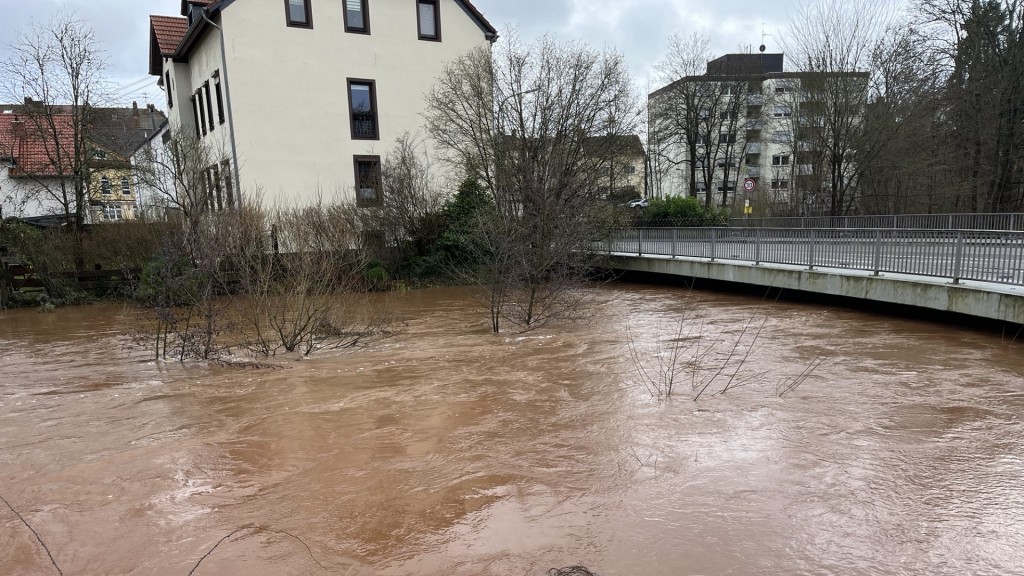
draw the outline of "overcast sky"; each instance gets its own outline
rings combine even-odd
[[[653,88],[649,80],[650,67],[663,57],[668,36],[674,32],[685,34],[703,30],[713,39],[713,50],[718,54],[737,51],[741,46],[756,50],[762,39],[762,26],[768,35],[766,42],[769,51],[779,50],[778,36],[785,28],[792,10],[801,0],[590,0],[473,0],[475,4],[501,32],[513,25],[525,41],[550,32],[560,39],[581,39],[597,47],[613,46],[624,54],[642,92]],[[137,99],[141,106],[148,101],[163,106],[163,95],[155,86],[156,79],[147,75],[148,37],[148,14],[179,15],[180,0],[0,0],[0,51],[6,48],[32,21],[45,22],[63,8],[70,9],[91,25],[109,58],[111,75],[119,89],[119,101],[126,105]]]

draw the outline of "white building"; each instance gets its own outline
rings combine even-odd
[[[424,97],[447,62],[476,47],[489,45],[497,36],[495,30],[469,0],[183,0],[181,17],[151,16],[150,73],[159,77],[166,94],[171,128],[193,130],[220,159],[209,167],[209,181],[215,187],[218,207],[231,205],[240,193],[260,192],[265,203],[289,205],[311,202],[319,196],[328,199],[357,197],[364,206],[379,202],[380,160],[403,133],[423,134]]]
[[[854,124],[860,124],[867,95],[867,73],[828,74],[784,71],[784,54],[755,54],[728,54],[708,63],[706,74],[682,78],[649,95],[651,175],[652,194],[660,196],[685,195],[705,199],[714,207],[734,208],[748,201],[758,206],[758,215],[816,213],[823,209],[831,170],[822,145],[830,140],[828,116],[834,107],[819,104],[837,85],[856,94],[842,100],[852,103]],[[853,166],[845,163],[840,169],[852,172]]]

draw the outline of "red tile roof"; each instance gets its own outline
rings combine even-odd
[[[188,26],[187,18],[181,17],[171,17],[154,15],[149,17],[151,18],[151,25],[161,56],[170,57],[174,52],[187,32]]]
[[[60,159],[65,171],[70,167],[74,142],[73,117],[69,114],[58,114],[53,117],[57,138],[53,137],[46,118],[30,117],[20,114],[8,114],[0,113],[0,157],[13,158],[15,165],[10,172],[11,177],[24,176],[58,176],[61,171],[54,160]]]

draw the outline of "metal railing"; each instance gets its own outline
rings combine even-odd
[[[855,229],[859,228],[884,229],[978,230],[1024,231],[1024,213],[962,213],[958,214],[923,214],[887,215],[799,217],[731,218],[728,225],[736,227],[745,226],[767,228],[828,228]]]
[[[1024,232],[961,230],[838,229],[826,228],[633,228],[620,230],[603,243],[601,249],[608,252],[643,256],[686,257],[766,263],[797,265],[810,269],[823,268],[862,270],[875,274],[891,273],[950,278],[955,284],[964,279],[1024,286]]]

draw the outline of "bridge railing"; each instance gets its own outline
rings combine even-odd
[[[770,263],[803,266],[809,269],[822,268],[861,270],[875,274],[894,273],[948,278],[957,283],[964,279],[1024,286],[1024,232],[963,230],[840,229],[826,228],[804,229],[782,228],[659,228],[623,228],[601,243],[601,249],[611,253],[635,254],[639,256],[690,257],[751,262],[755,264]]]
[[[1024,231],[1024,213],[954,213],[946,214],[864,215],[860,216],[784,217],[752,218],[730,218],[728,223],[729,227],[782,228],[831,228],[854,229],[862,228],[879,229],[915,229]]]

